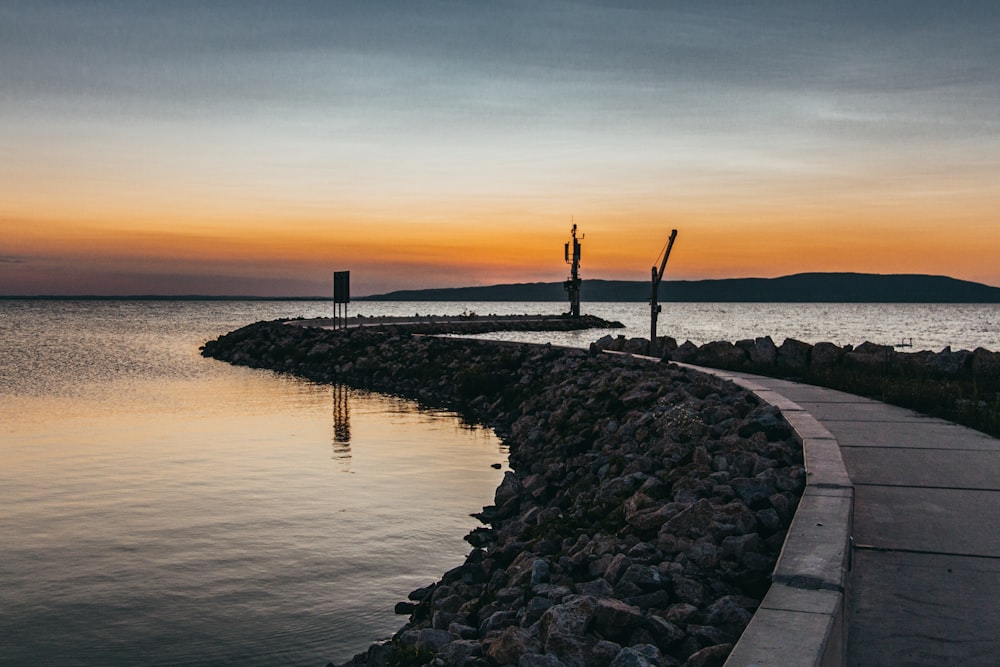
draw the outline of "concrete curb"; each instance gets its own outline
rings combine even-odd
[[[772,575],[771,587],[727,659],[724,667],[843,667],[847,661],[847,616],[850,595],[848,575],[850,568],[854,487],[844,464],[838,441],[820,422],[798,404],[763,383],[771,378],[675,362],[670,363],[731,381],[779,409],[803,447],[807,483]],[[613,354],[660,362],[656,357],[604,350],[605,354]]]
[[[854,495],[854,488],[843,461],[838,442],[827,429],[799,405],[745,375],[687,364],[677,364],[734,382],[780,410],[802,444],[807,474],[807,484],[773,573],[769,591],[725,663],[726,667],[838,667],[846,664],[848,588]]]

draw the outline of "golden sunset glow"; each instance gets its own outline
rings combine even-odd
[[[666,279],[769,277],[808,271],[941,274],[1000,286],[1000,96],[994,79],[996,13],[986,5],[957,10],[917,3],[904,19],[861,5],[809,10],[673,9],[656,3],[540,5],[515,11],[441,3],[376,12],[363,4],[277,13],[263,33],[259,18],[215,8],[121,12],[95,1],[83,27],[67,7],[25,5],[0,11],[14,37],[0,45],[0,56],[11,73],[0,85],[0,294],[327,294],[333,270],[352,269],[352,288],[358,295],[413,288],[563,280],[562,246],[574,221],[584,235],[583,278],[644,280],[671,228],[681,230]]]

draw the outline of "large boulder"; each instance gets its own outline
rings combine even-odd
[[[669,354],[669,360],[684,363],[694,363],[698,357],[699,347],[689,340],[687,340]]]
[[[585,596],[573,596],[562,603],[549,608],[542,616],[539,622],[538,634],[541,641],[546,644],[552,639],[558,636],[569,637],[582,637],[588,630],[593,620],[597,605],[597,601],[593,598]]]
[[[809,366],[812,346],[807,343],[790,338],[787,338],[777,350],[776,363],[778,367],[794,371],[805,371]]]
[[[1000,376],[1000,353],[990,351],[980,347],[975,349],[972,353],[971,366],[972,373],[976,377],[995,377]]]
[[[501,665],[506,664],[517,664],[521,657],[527,653],[537,653],[540,649],[540,643],[529,631],[515,626],[506,628],[499,636],[491,642],[486,650],[487,655]]]
[[[815,344],[812,349],[810,361],[810,366],[812,370],[816,371],[825,370],[837,366],[843,358],[844,352],[842,348],[830,342],[821,342]]]
[[[752,347],[749,348],[748,352],[751,363],[755,365],[766,366],[773,366],[776,362],[778,348],[774,343],[770,336],[756,338]]]
[[[746,352],[729,341],[715,341],[700,346],[696,359],[698,364],[716,368],[731,368],[743,366],[747,360]]]
[[[598,600],[595,615],[594,625],[597,632],[602,636],[615,641],[625,640],[634,629],[641,627],[644,623],[642,611],[637,607],[628,604],[620,600],[612,598]]]
[[[870,368],[887,365],[895,354],[894,349],[890,346],[876,344],[869,341],[866,341],[849,351],[845,352],[844,358],[846,362],[857,366]]]
[[[966,350],[952,351],[951,347],[947,346],[940,352],[928,358],[927,365],[933,370],[948,375],[957,375],[967,368],[971,366],[973,354]]]
[[[516,498],[523,492],[523,488],[520,482],[513,472],[506,471],[503,479],[495,492],[495,506],[501,507],[512,499]]]

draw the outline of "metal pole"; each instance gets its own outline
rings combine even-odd
[[[651,316],[651,332],[649,346],[649,352],[650,356],[657,356],[657,319],[661,308],[658,302],[658,291],[672,247],[677,235],[677,230],[673,229],[667,243],[659,269],[654,265],[651,270],[651,294],[650,298]]]
[[[652,273],[650,302],[651,312],[651,322],[649,352],[649,356],[656,356],[657,350],[657,324],[658,314],[660,311],[660,307],[658,303],[658,288],[659,284],[657,270],[655,266],[651,268]]]

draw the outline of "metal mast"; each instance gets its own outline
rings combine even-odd
[[[657,356],[657,319],[658,315],[661,311],[661,307],[658,302],[658,291],[671,250],[677,235],[677,230],[673,229],[666,246],[659,268],[654,265],[651,269],[652,282],[650,299],[651,317],[651,324],[649,350],[650,356]]]
[[[565,261],[571,264],[571,275],[564,283],[564,289],[568,292],[570,307],[569,315],[573,317],[580,317],[580,290],[582,281],[579,276],[579,267],[581,255],[581,245],[577,237],[577,225],[574,223],[571,230],[571,241],[564,244],[564,253]]]

